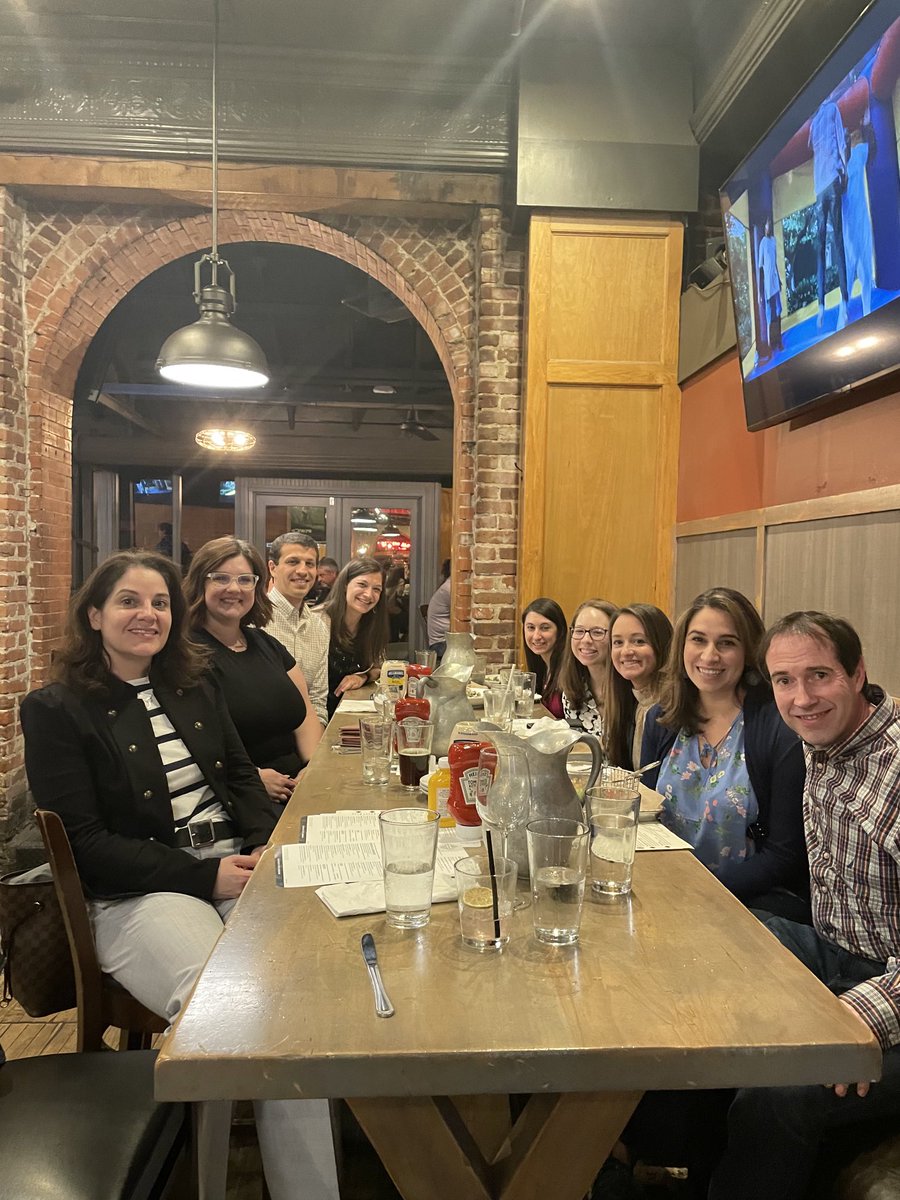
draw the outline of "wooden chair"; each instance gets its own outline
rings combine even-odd
[[[78,1018],[77,1027],[77,1050],[81,1052],[100,1050],[105,1029],[112,1026],[121,1030],[119,1049],[149,1048],[152,1035],[164,1032],[168,1022],[146,1008],[128,992],[100,970],[87,906],[67,835],[60,817],[52,811],[38,809],[35,814],[53,874],[55,889],[64,920],[75,973]]]

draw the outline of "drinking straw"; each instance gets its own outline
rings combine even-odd
[[[494,937],[499,940],[501,935],[495,867],[491,829],[486,827],[486,841],[492,898],[492,911],[494,923]]]

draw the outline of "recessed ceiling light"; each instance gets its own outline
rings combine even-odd
[[[396,389],[393,385],[385,384],[378,384],[372,387],[373,394],[386,395],[392,395],[396,394]]]

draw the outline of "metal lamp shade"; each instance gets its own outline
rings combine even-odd
[[[252,337],[231,325],[225,313],[207,308],[203,301],[207,292],[224,290],[206,288],[200,304],[201,316],[197,321],[174,332],[164,343],[156,363],[157,370],[168,380],[199,387],[243,389],[261,386],[267,382],[269,377],[266,359],[261,349]]]

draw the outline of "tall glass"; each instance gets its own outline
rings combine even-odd
[[[485,720],[506,731],[510,729],[515,709],[515,697],[513,692],[507,685],[507,679],[501,682],[495,681],[486,685],[483,699],[485,715]]]
[[[639,777],[634,773],[617,767],[603,767],[598,784],[587,790],[586,807],[591,829],[590,858],[593,892],[609,895],[625,895],[631,892],[640,808]]]
[[[475,794],[476,808],[482,821],[492,832],[499,834],[497,851],[500,856],[508,858],[508,836],[528,819],[531,810],[532,784],[526,752],[506,747],[499,749],[492,746],[483,748],[479,756],[479,766]],[[523,899],[515,899],[514,908],[526,907],[527,901]]]
[[[388,784],[390,771],[390,740],[392,725],[390,721],[385,722],[376,718],[360,718],[360,735],[363,779],[367,783],[382,786]]]
[[[386,921],[397,928],[417,928],[427,924],[430,918],[439,817],[438,812],[420,808],[403,808],[382,811],[379,815],[385,888]]]
[[[541,818],[528,821],[526,828],[533,910],[534,933],[537,940],[556,945],[572,944],[579,938],[588,855],[589,828],[584,822],[561,818]]]
[[[397,723],[397,745],[400,768],[400,784],[408,791],[417,791],[422,778],[427,772],[432,743],[434,728],[433,724],[416,717],[408,717]]]

